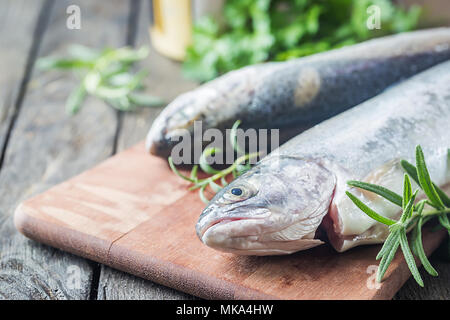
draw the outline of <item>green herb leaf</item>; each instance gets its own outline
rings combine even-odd
[[[132,63],[146,57],[148,53],[148,48],[133,49],[126,47],[115,49],[107,48],[101,51],[92,49],[78,45],[69,46],[69,52],[72,57],[68,58],[43,57],[37,61],[37,67],[43,69],[63,69],[75,71],[82,76],[82,82],[72,93],[69,97],[66,103],[66,108],[69,113],[74,114],[79,110],[84,99],[87,94],[94,95],[103,100],[116,109],[123,111],[129,111],[134,109],[138,106],[161,106],[163,103],[159,98],[134,92],[135,90],[143,88],[143,79],[148,73],[143,70],[133,75],[129,71]]]
[[[407,174],[405,174],[404,177],[403,196],[402,203],[402,207],[404,211],[406,207],[412,196],[412,186],[409,178]]]
[[[351,180],[347,182],[348,185],[369,191],[379,195],[391,202],[401,207],[402,205],[402,197],[396,193],[384,187],[364,182]]]
[[[119,72],[122,70],[118,69],[114,69],[116,70],[110,70],[113,72],[110,74],[104,75],[106,74],[102,73],[103,77],[107,79],[108,85],[110,85],[114,87],[122,87],[126,86],[131,82],[132,82],[134,77],[132,73],[126,72]]]
[[[417,225],[415,229],[416,230],[416,234],[414,238],[414,243],[417,255],[422,263],[425,269],[430,275],[434,276],[438,276],[437,272],[432,266],[425,254],[422,242],[422,235],[421,228],[422,230],[423,217],[420,217],[417,223]]]
[[[395,256],[395,254],[400,244],[400,232],[396,231],[394,234],[392,242],[389,248],[387,248],[385,253],[384,253],[379,265],[377,272],[377,276],[376,278],[378,282],[381,282],[387,269]]]
[[[450,197],[446,194],[444,192],[441,188],[437,187],[433,182],[433,185],[440,198],[446,207],[450,208]]]
[[[199,195],[201,200],[206,204],[210,203],[209,202],[209,201],[204,194],[205,190],[205,189],[207,185],[202,186],[199,190]]]
[[[133,49],[129,47],[124,47],[111,51],[112,53],[112,59],[125,63],[132,63],[143,59],[147,57],[149,53],[149,48],[144,46],[138,49]]]
[[[444,205],[441,200],[434,187],[429,174],[426,166],[423,152],[420,146],[416,146],[416,160],[417,174],[420,185],[427,196],[432,203],[439,208],[444,208]]]
[[[102,80],[101,74],[97,71],[93,70],[86,74],[86,75],[83,80],[83,84],[87,91],[91,94],[95,94],[96,91]]]
[[[134,109],[134,107],[130,102],[127,96],[119,96],[119,97],[112,99],[106,99],[106,103],[107,101],[109,105],[118,110],[123,111],[129,111],[133,109]]]
[[[386,225],[392,225],[396,223],[396,221],[390,219],[382,216],[371,209],[355,196],[349,192],[347,190],[346,192],[347,196],[352,200],[354,204],[370,217],[373,219]]]
[[[230,142],[234,150],[239,153],[241,152],[242,153],[244,152],[240,147],[237,140],[237,130],[241,122],[240,120],[237,120],[233,125],[230,131]]]
[[[378,260],[382,258],[387,252],[390,252],[396,241],[397,243],[398,241],[398,234],[394,232],[390,232],[383,245],[381,249],[376,257],[376,260]]]
[[[400,221],[403,223],[409,218],[412,216],[413,208],[415,199],[417,195],[418,191],[417,189],[412,196],[411,195],[410,199],[406,205],[404,210],[403,211]]]
[[[132,77],[132,78],[125,86],[117,87],[113,87],[105,84],[101,84],[100,75],[97,74],[98,78],[98,83],[94,75],[92,75],[92,79],[87,79],[93,83],[88,83],[92,94],[94,94],[99,97],[105,99],[114,99],[123,98],[128,95],[139,86],[143,78],[147,75],[147,71],[141,71]]]
[[[191,171],[190,178],[190,179],[194,181],[198,181],[197,175],[198,169],[198,165],[194,165]]]
[[[37,68],[44,70],[57,69],[72,69],[91,68],[94,64],[90,61],[86,61],[78,59],[65,59],[50,57],[44,57],[39,59],[36,63]]]
[[[173,172],[183,179],[193,183],[196,183],[196,179],[187,177],[179,172],[176,168],[173,162],[172,157],[169,157],[168,160],[169,165]]]
[[[236,170],[239,176],[240,175],[241,175],[247,171],[251,168],[250,164],[241,164],[236,166]]]
[[[69,96],[66,102],[66,111],[71,114],[74,114],[78,112],[87,94],[87,93],[83,84],[80,84],[79,86],[75,88]]]
[[[222,176],[221,179],[222,186],[224,187],[228,185],[228,181],[227,183],[226,178],[225,176]]]
[[[212,180],[209,184],[211,188],[215,193],[219,192],[222,188],[222,187],[213,181]]]
[[[164,100],[159,97],[154,96],[146,94],[135,92],[131,92],[127,95],[131,103],[138,106],[145,107],[160,107],[166,104]]]
[[[419,201],[416,206],[415,208],[417,211],[417,215],[421,215],[423,210],[426,203],[426,199],[422,199],[424,200]]]
[[[413,255],[418,256],[419,256],[420,247],[419,249],[418,247],[418,241],[422,241],[421,237],[418,236],[418,232],[417,227],[413,227],[412,229],[411,240],[411,248]]]
[[[403,168],[414,181],[420,186],[420,183],[418,178],[417,173],[416,167],[407,161],[403,159],[400,163]],[[447,196],[443,190],[438,187],[434,182],[433,185],[440,198],[444,203],[446,207],[450,207],[450,197]]]
[[[399,238],[402,251],[405,258],[405,260],[414,278],[418,284],[422,287],[424,286],[423,281],[418,270],[413,256],[409,247],[408,241],[406,236],[406,232],[407,231],[403,230],[400,233],[400,238]]]
[[[438,218],[441,225],[449,231],[449,235],[450,233],[450,224],[447,214],[443,214],[438,217]]]
[[[405,160],[401,160],[400,163],[402,167],[409,176],[420,186],[420,183],[418,178],[417,173],[416,167],[407,161]]]
[[[199,164],[201,169],[205,172],[211,174],[219,173],[220,171],[213,168],[212,168],[208,162],[208,157],[216,154],[221,152],[221,149],[217,148],[208,148],[203,151],[203,152],[199,160]]]
[[[96,87],[94,92],[91,92],[95,95],[100,98],[105,99],[114,100],[112,99],[117,99],[125,97],[129,94],[131,90],[129,88],[125,87],[110,87],[105,85],[101,85]]]

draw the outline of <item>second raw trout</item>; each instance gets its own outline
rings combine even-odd
[[[157,155],[167,157],[178,142],[175,138],[187,133],[185,129],[192,135],[194,120],[202,121],[202,129],[215,128],[221,129],[230,128],[238,118],[242,121],[241,128],[280,128],[280,143],[309,127],[352,107],[378,94],[391,85],[437,64],[450,59],[450,28],[438,28],[395,35],[368,41],[355,45],[315,55],[286,62],[277,62],[255,65],[231,72],[192,91],[181,95],[168,105],[155,120],[147,136],[147,147],[150,152]]]

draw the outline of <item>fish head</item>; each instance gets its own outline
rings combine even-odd
[[[181,95],[171,102],[154,121],[146,137],[146,148],[152,154],[164,157],[168,157],[173,147],[179,142],[180,138],[188,136],[193,133],[195,121],[203,121],[208,111],[208,106],[217,104],[216,95],[210,92],[207,94],[208,90],[196,90]]]
[[[167,157],[173,148],[179,141],[181,137],[188,137],[193,135],[195,128],[195,123],[201,122],[202,126],[201,132],[209,128],[215,128],[223,130],[232,126],[237,118],[244,122],[248,114],[255,115],[249,111],[256,84],[261,77],[260,69],[269,70],[270,63],[264,66],[254,65],[230,72],[201,86],[194,90],[180,95],[167,106],[154,121],[147,135],[146,147],[149,152],[156,155]]]
[[[317,229],[328,210],[333,194],[336,182],[334,174],[321,165],[313,161],[287,157],[277,157],[261,161],[255,167],[239,177],[217,193],[204,210],[200,216],[196,226],[197,235],[204,244],[217,250],[244,255],[263,255],[286,254],[313,247],[323,243],[314,237]]]

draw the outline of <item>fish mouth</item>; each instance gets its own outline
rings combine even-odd
[[[171,152],[174,147],[181,142],[190,137],[189,124],[183,125],[176,127],[171,128],[167,128],[167,121],[165,122],[160,121],[156,123],[157,119],[147,135],[145,145],[147,152],[153,155],[159,156],[165,158],[171,156]]]
[[[215,220],[202,229],[198,234],[202,242],[209,247],[222,252],[240,255],[260,256],[273,255],[281,255],[290,254],[300,250],[306,250],[324,243],[318,239],[297,239],[282,241],[275,239],[262,239],[261,237],[264,233],[247,232],[230,235],[229,231],[232,229],[242,230],[242,226],[236,225],[232,225],[238,221],[242,221],[243,226],[247,223],[257,225],[261,223],[262,218],[223,218]]]
[[[222,218],[221,218],[214,220],[198,231],[198,237],[203,241],[202,239],[204,234],[210,229],[215,226],[233,222],[235,221],[244,220],[248,220],[251,218],[241,217],[234,217],[230,218],[228,217],[224,217]]]
[[[196,231],[197,235],[202,242],[204,242],[204,236],[206,232],[219,227],[235,223],[238,221],[244,221],[244,223],[250,223],[255,220],[257,223],[261,223],[271,212],[266,212],[266,208],[258,208],[257,214],[251,215],[249,216],[247,210],[238,210],[234,208],[227,210],[221,212],[221,214],[213,213],[218,208],[209,206],[204,209],[197,223],[196,227]]]
[[[235,217],[231,218],[227,217],[225,218],[218,218],[206,224],[203,228],[199,227],[197,234],[202,243],[211,248],[221,251],[230,252],[230,248],[235,247],[233,243],[240,242],[240,239],[245,239],[244,242],[250,241],[255,242],[262,231],[266,222],[264,218],[246,217]]]
[[[165,158],[169,157],[172,149],[172,147],[167,141],[161,140],[151,140],[149,139],[146,144],[146,151],[153,155]]]
[[[164,121],[163,122],[160,115],[154,121],[151,128],[148,133],[146,137],[146,151],[154,155],[166,155],[168,147],[168,143],[165,137],[166,132],[165,125],[166,125]]]
[[[155,125],[151,129],[147,135],[145,145],[146,149],[150,154],[165,158],[171,156],[171,152],[174,146],[179,143],[178,138],[174,140],[171,139],[172,136],[177,137],[181,137],[181,135],[172,135],[172,131],[168,131],[167,129],[160,127],[162,126]]]

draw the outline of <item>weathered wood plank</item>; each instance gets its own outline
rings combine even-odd
[[[414,279],[410,278],[396,295],[393,299],[402,300],[450,300],[450,261],[448,258],[448,253],[443,252],[448,249],[448,240],[447,238],[430,258],[431,263],[438,273],[438,277],[432,277],[422,268],[420,268],[420,272],[424,281],[424,288],[419,287]]]
[[[175,290],[102,265],[98,294],[98,299],[189,299],[194,297]],[[157,95],[164,98],[167,102],[171,100],[181,93],[189,90],[197,86],[197,83],[184,79],[181,74],[179,63],[170,60],[151,50],[150,56],[136,67],[148,69],[150,74],[146,81],[146,85],[148,93]],[[123,150],[144,139],[146,133],[151,123],[162,108],[155,109],[141,109],[135,112],[122,114],[120,118],[121,124],[117,142],[117,151]],[[139,24],[137,30],[136,45],[139,46],[145,45],[150,46],[148,31],[149,21],[149,5],[148,1],[143,1],[140,4]]]
[[[140,63],[138,67],[149,71],[149,75],[145,81],[146,89],[149,94],[153,94],[158,96],[169,102],[182,93],[193,89],[198,86],[198,83],[183,77],[180,63],[169,59],[161,55],[151,48],[149,56],[146,60]],[[118,139],[117,151],[123,150],[145,139],[145,136],[151,124],[155,118],[163,108],[144,108],[133,112],[123,114],[123,120]],[[149,5],[148,1],[143,1],[140,10],[138,33],[136,39],[136,46],[147,46],[151,47],[148,30],[150,24],[149,19]]]
[[[127,273],[116,270],[103,265],[99,283],[98,299],[105,300],[166,300],[189,299],[193,299],[194,297],[179,291],[155,283],[132,275]]]
[[[68,95],[78,82],[73,76],[57,72],[44,73],[38,70],[34,70],[17,120],[11,134],[0,175],[0,265],[0,292],[3,299],[86,299],[90,297],[92,280],[95,276],[92,262],[28,240],[16,231],[12,222],[12,214],[18,203],[32,195],[40,192],[92,166],[111,155],[117,126],[117,118],[115,112],[98,100],[88,99],[80,113],[73,117],[68,116],[64,109],[64,103]],[[52,10],[48,27],[39,50],[39,56],[54,54],[64,54],[68,43],[78,43],[98,47],[123,45],[126,33],[126,15],[128,3],[124,1],[110,1],[106,4],[85,0],[56,1]],[[81,30],[70,30],[66,28],[66,7],[73,4],[81,6]]]
[[[21,94],[24,88],[25,80],[30,68],[27,68],[27,61],[32,60],[33,49],[33,42],[35,47],[39,41],[39,35],[33,36],[35,31],[38,27],[39,14],[46,14],[41,10],[44,4],[44,0],[34,1],[30,2],[25,0],[8,0],[0,3],[0,11],[0,87],[0,155],[5,147],[4,144],[7,139],[17,106],[20,102]],[[46,18],[42,17],[40,22],[44,23]],[[16,23],[20,19],[21,23]]]

